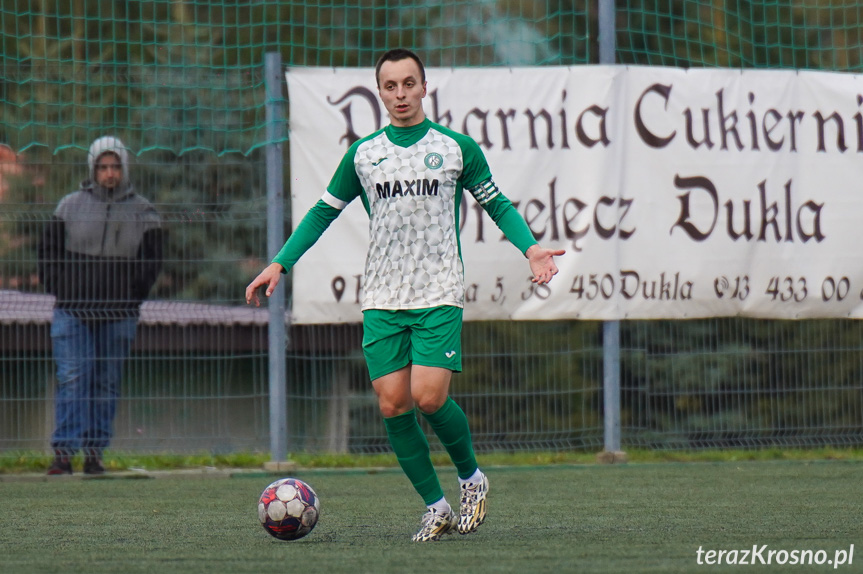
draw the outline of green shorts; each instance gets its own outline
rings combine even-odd
[[[371,309],[363,312],[363,350],[371,379],[374,380],[411,364],[445,368],[455,372],[461,372],[461,337],[463,314],[463,308],[451,306],[440,306],[424,309],[395,311]]]

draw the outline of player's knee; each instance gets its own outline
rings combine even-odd
[[[443,405],[446,400],[446,395],[442,396],[434,395],[428,395],[414,398],[418,408],[424,413],[431,414],[439,410]]]
[[[396,400],[391,400],[385,397],[379,397],[379,411],[384,418],[394,417],[402,414],[413,408],[413,405],[408,402]]]

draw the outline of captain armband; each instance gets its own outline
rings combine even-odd
[[[471,194],[480,205],[484,205],[500,194],[500,191],[494,182],[492,178],[488,178],[476,186],[468,189]]]

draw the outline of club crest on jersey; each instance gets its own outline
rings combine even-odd
[[[434,170],[439,169],[443,166],[443,158],[440,154],[435,152],[431,152],[426,155],[424,159],[424,162],[427,168]]]

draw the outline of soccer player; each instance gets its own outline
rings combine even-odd
[[[350,145],[321,199],[309,210],[274,260],[246,287],[246,302],[260,305],[256,290],[264,286],[269,297],[280,280],[350,202],[359,196],[370,218],[370,239],[363,282],[363,351],[389,439],[400,465],[428,508],[413,541],[436,541],[449,532],[472,533],[485,521],[489,480],[477,465],[466,415],[448,394],[453,372],[461,372],[461,336],[465,287],[456,216],[464,189],[468,191],[528,260],[535,284],[547,284],[558,271],[553,258],[565,252],[540,247],[519,212],[497,187],[481,149],[474,139],[429,121],[421,105],[427,91],[424,65],[416,54],[406,49],[392,49],[381,56],[375,66],[378,92],[390,116],[390,125]],[[429,423],[447,451],[458,472],[461,498],[457,513],[447,502],[430,458],[430,447],[416,417],[416,408]],[[409,190],[401,185],[405,180],[417,183]]]

